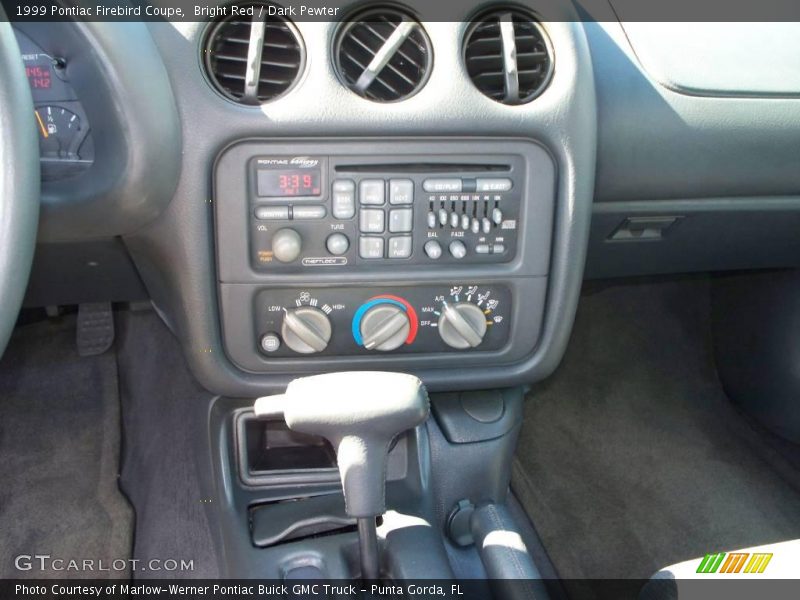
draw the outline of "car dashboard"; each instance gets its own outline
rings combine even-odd
[[[540,381],[554,370],[565,350],[583,278],[787,265],[795,261],[799,174],[787,156],[800,156],[797,128],[800,105],[790,89],[771,93],[753,84],[747,93],[669,87],[643,45],[655,36],[638,36],[633,24],[621,24],[609,5],[593,3],[590,17],[570,3],[461,3],[443,20],[421,1],[398,4],[344,4],[334,21],[253,12],[273,5],[257,2],[234,4],[199,21],[15,23],[34,97],[42,158],[44,201],[40,230],[39,277],[52,279],[58,255],[61,285],[41,285],[50,301],[71,297],[65,277],[89,277],[85,266],[95,252],[116,276],[130,282],[119,301],[148,296],[180,341],[192,371],[204,387],[222,395],[247,396],[279,390],[298,374],[352,369],[406,371],[419,375],[431,390],[473,389]],[[697,167],[700,155],[709,160],[713,170]]]

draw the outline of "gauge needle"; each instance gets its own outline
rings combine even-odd
[[[35,110],[34,112],[42,133],[45,139],[46,139],[50,136],[49,135],[45,126],[38,112],[38,111]]]

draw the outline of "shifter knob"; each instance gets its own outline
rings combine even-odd
[[[428,417],[429,399],[422,382],[415,376],[400,373],[378,372],[343,372],[300,378],[291,382],[284,395],[259,398],[255,404],[255,416],[274,416],[282,413],[289,428],[298,432],[321,436],[329,440],[335,449],[343,487],[347,515],[358,518],[376,517],[385,511],[384,481],[386,458],[391,441],[399,434],[420,424]]]

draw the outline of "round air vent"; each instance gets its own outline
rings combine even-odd
[[[343,25],[336,40],[334,51],[335,66],[340,78],[346,86],[361,96],[377,102],[394,102],[415,94],[426,83],[432,64],[432,50],[430,42],[422,26],[407,14],[394,8],[374,8],[357,14],[348,22]]]
[[[299,34],[292,23],[278,16],[268,16],[268,4],[259,2],[235,4],[246,16],[228,16],[217,20],[210,28],[204,46],[204,62],[208,76],[214,88],[227,98],[239,103],[255,105],[278,97],[291,88],[302,72],[305,61],[305,54]]]
[[[492,10],[478,18],[468,30],[464,47],[464,58],[467,71],[475,86],[488,97],[505,104],[521,104],[529,102],[538,96],[548,84],[553,70],[552,51],[547,37],[540,25],[530,14],[518,9]]]

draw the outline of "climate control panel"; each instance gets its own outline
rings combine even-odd
[[[459,352],[501,349],[509,340],[511,301],[509,290],[501,285],[486,286],[467,283],[409,287],[396,290],[373,288],[269,289],[256,294],[255,319],[259,352],[266,356],[281,357],[315,354],[337,356],[392,353]]]

